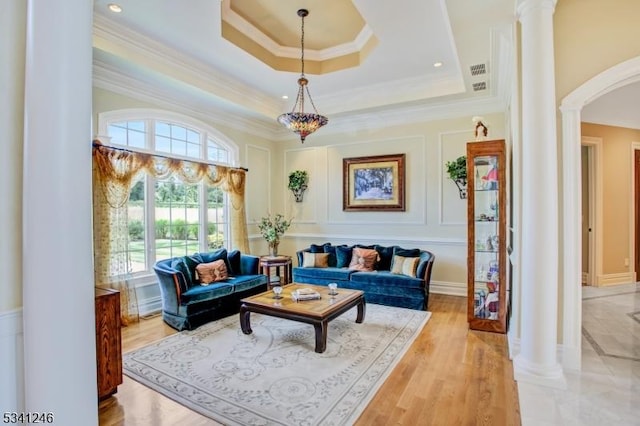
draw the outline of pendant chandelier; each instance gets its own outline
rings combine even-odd
[[[299,9],[296,14],[301,17],[301,74],[298,83],[299,87],[295,103],[291,112],[282,114],[277,118],[278,122],[297,134],[299,134],[301,142],[304,143],[306,137],[328,123],[328,118],[319,114],[311,97],[308,87],[308,80],[305,76],[304,71],[304,19],[309,13],[307,9]],[[311,105],[315,113],[305,113],[304,109],[305,97],[305,91]]]

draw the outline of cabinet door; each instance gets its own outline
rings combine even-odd
[[[505,150],[504,141],[471,142],[467,146],[468,201],[468,318],[471,329],[500,332],[506,332],[506,253],[505,244],[506,240],[505,209],[506,195]]]
[[[120,299],[119,292],[114,290],[102,289],[96,289],[95,308],[96,306],[96,339],[97,373],[98,395],[99,399],[104,399],[110,396],[117,391],[117,388],[122,382],[121,339]]]

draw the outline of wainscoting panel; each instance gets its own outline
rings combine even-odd
[[[22,309],[14,310],[0,313],[0,412],[24,412],[24,354]]]

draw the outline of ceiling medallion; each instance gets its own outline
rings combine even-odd
[[[282,114],[277,118],[278,122],[286,127],[300,136],[301,143],[304,143],[306,137],[328,123],[328,118],[319,114],[311,97],[308,87],[308,80],[305,76],[304,71],[304,19],[309,13],[307,9],[299,9],[296,14],[301,17],[301,74],[298,83],[299,87],[295,103],[291,112]],[[305,91],[312,107],[315,113],[304,113]]]

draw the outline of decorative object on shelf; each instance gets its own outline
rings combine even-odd
[[[303,192],[307,189],[308,185],[308,173],[303,170],[297,170],[289,173],[289,179],[288,188],[293,192],[296,202],[303,202]]]
[[[483,117],[478,116],[474,116],[471,121],[475,123],[475,128],[474,132],[476,141],[482,141],[487,139],[488,133],[488,128],[485,121]]]
[[[305,76],[304,69],[304,19],[310,12],[306,9],[300,9],[296,12],[301,19],[301,74],[298,83],[299,87],[295,103],[291,112],[280,115],[276,120],[290,130],[300,135],[301,142],[304,143],[306,137],[328,123],[328,118],[319,114],[311,97],[308,87],[308,80]],[[315,113],[305,113],[305,91],[312,107]]]
[[[280,240],[280,238],[290,226],[293,220],[285,220],[283,214],[277,214],[273,217],[269,214],[266,216],[261,218],[261,220],[258,224],[258,228],[259,228],[263,237],[267,242],[269,246],[269,256],[277,256],[278,252],[278,247]]]
[[[395,154],[393,155],[386,155],[350,158],[343,159],[343,211],[405,211],[405,154]]]
[[[460,156],[454,161],[447,161],[446,163],[447,173],[450,179],[452,179],[458,188],[459,192],[460,199],[467,199],[467,160],[466,156]]]

